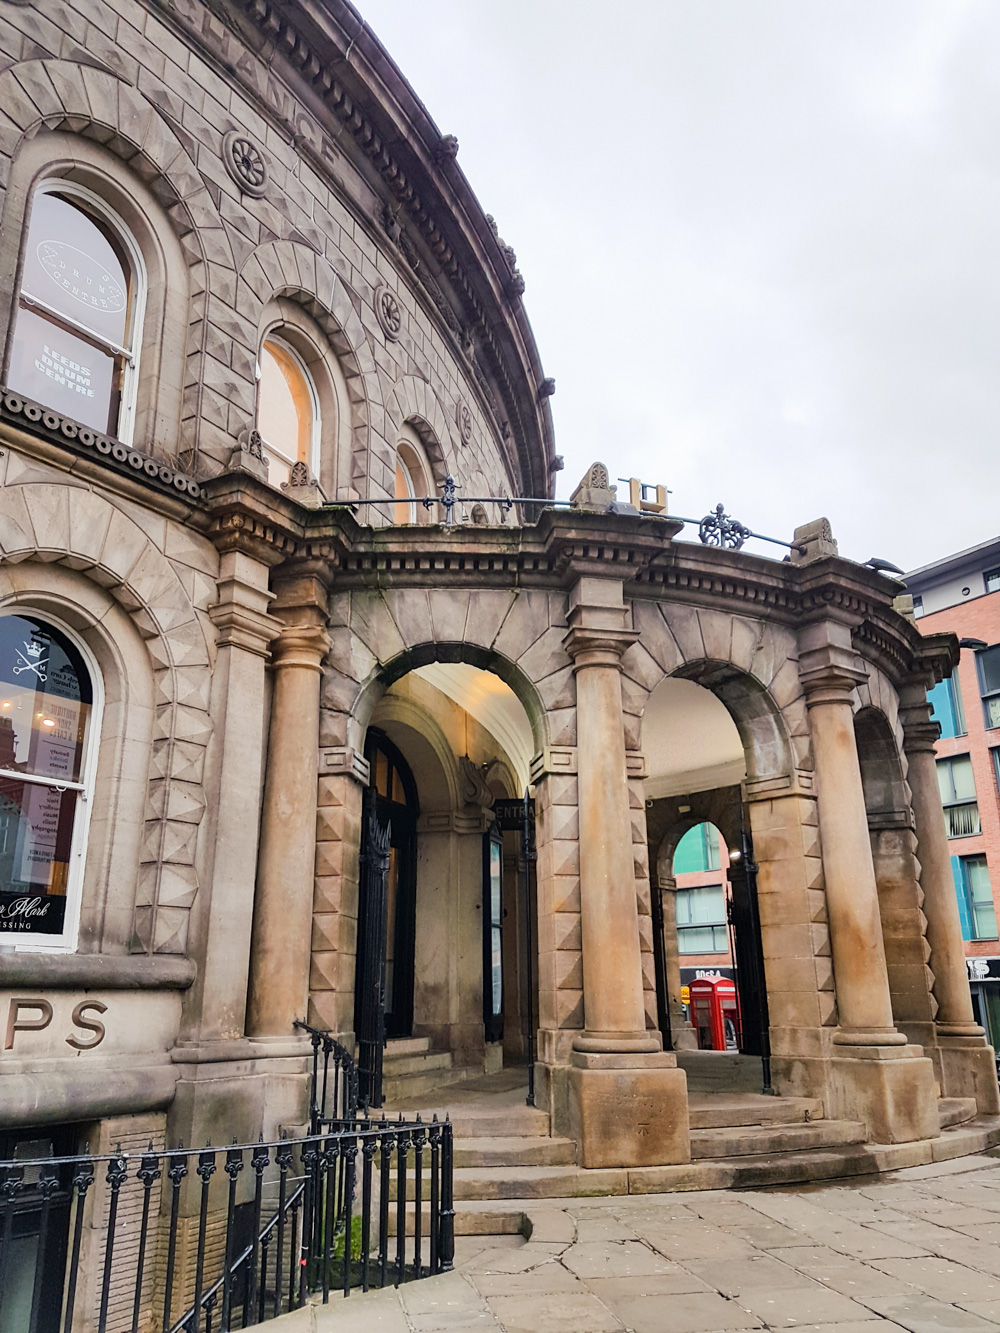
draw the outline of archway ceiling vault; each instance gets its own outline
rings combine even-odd
[[[643,721],[642,744],[647,766],[645,793],[648,799],[679,795],[738,784],[746,778],[746,764],[743,744],[733,718],[723,703],[709,690],[693,681],[679,677],[667,677],[654,689],[647,702]]]
[[[436,662],[415,669],[414,674],[439,691],[467,712],[494,737],[513,765],[521,789],[527,786],[531,762],[535,749],[530,723],[523,706],[511,688],[495,674],[465,663]]]

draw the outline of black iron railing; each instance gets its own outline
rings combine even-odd
[[[312,1048],[312,1061],[310,1091],[310,1133],[315,1135],[334,1124],[353,1121],[359,1116],[359,1084],[357,1067],[353,1055],[327,1031],[317,1029],[297,1019],[293,1026],[309,1035]]]
[[[0,1327],[5,1280],[16,1261],[16,1223],[28,1210],[40,1213],[40,1243],[68,1251],[64,1283],[59,1290],[34,1292],[37,1311],[46,1306],[46,1325],[63,1331],[156,1328],[168,1333],[223,1333],[257,1324],[302,1306],[311,1296],[393,1285],[449,1270],[454,1260],[453,1145],[450,1122],[359,1121],[329,1125],[319,1134],[229,1147],[89,1155],[0,1163]],[[68,1198],[61,1236],[46,1225],[52,1198]],[[95,1283],[80,1280],[87,1254],[98,1269]],[[45,1253],[37,1254],[37,1273],[45,1268]]]

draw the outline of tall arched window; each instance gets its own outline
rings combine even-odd
[[[21,282],[8,377],[11,389],[88,426],[130,442],[134,420],[137,362],[144,290],[142,262],[136,244],[120,220],[112,216],[98,196],[74,183],[57,181],[38,186],[33,197],[24,248]]]
[[[404,425],[401,430],[396,456],[394,521],[398,524],[414,524],[422,521],[430,521],[428,511],[413,501],[430,494],[427,478],[429,474],[424,462],[422,445],[416,433],[410,425]]]
[[[276,486],[289,481],[292,467],[297,463],[303,463],[312,477],[318,473],[318,443],[320,436],[320,409],[316,387],[301,357],[290,344],[273,332],[263,339],[259,360],[259,376],[257,425],[269,464],[269,481]]]
[[[72,946],[75,940],[86,838],[89,788],[92,779],[94,740],[97,727],[96,681],[79,648],[64,631],[31,614],[0,615],[0,943],[31,947]]]

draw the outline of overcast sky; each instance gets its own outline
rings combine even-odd
[[[460,165],[517,257],[545,371],[556,378],[556,442],[567,463],[558,492],[564,499],[592,461],[670,487],[672,512],[698,518],[720,502],[755,531],[788,539],[798,523],[829,516],[843,555],[862,560],[876,554],[908,569],[997,535],[1000,422],[1000,2],[991,0],[468,0],[355,0],[444,133],[458,135]]]

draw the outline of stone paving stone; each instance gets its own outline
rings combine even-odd
[[[733,1237],[723,1230],[702,1224],[688,1225],[673,1223],[663,1226],[652,1223],[643,1228],[643,1238],[668,1258],[676,1260],[711,1258],[730,1260],[738,1258],[750,1258],[756,1252],[753,1246],[738,1237]]]
[[[614,1277],[665,1272],[670,1271],[671,1265],[662,1255],[638,1241],[616,1242],[579,1242],[567,1248],[561,1256],[561,1264],[580,1277]]]
[[[583,1279],[587,1288],[602,1300],[609,1304],[613,1299],[637,1296],[672,1296],[681,1294],[714,1293],[715,1288],[678,1265],[671,1265],[671,1272],[626,1277],[592,1278]]]
[[[806,1290],[799,1288],[773,1288],[765,1292],[747,1291],[740,1296],[739,1303],[764,1321],[770,1329],[796,1327],[808,1322],[833,1323],[850,1321],[861,1322],[878,1318],[867,1307],[834,1291],[818,1287]]]
[[[352,1333],[363,1328],[365,1333],[411,1333],[411,1327],[400,1304],[396,1290],[387,1290],[358,1297],[353,1296],[344,1301],[314,1306],[316,1333]],[[276,1321],[281,1333],[287,1328],[292,1333],[295,1326]]]
[[[427,1282],[406,1283],[397,1290],[407,1316],[411,1318],[427,1315],[442,1316],[454,1311],[465,1313],[466,1319],[475,1310],[485,1310],[485,1301],[464,1274],[449,1273]]]
[[[638,1234],[631,1225],[612,1216],[595,1219],[579,1219],[576,1225],[576,1241],[581,1242],[618,1241],[638,1239]]]
[[[609,1306],[631,1333],[726,1333],[730,1331],[763,1328],[764,1324],[736,1303],[714,1293],[701,1294],[679,1294],[666,1299],[661,1296],[626,1296],[609,1299]],[[589,1325],[579,1325],[572,1333],[590,1333]]]
[[[1000,1301],[1000,1279],[938,1256],[919,1259],[892,1259],[878,1261],[877,1266],[883,1272],[902,1279],[914,1287],[939,1300],[967,1305],[969,1301]]]
[[[918,1293],[906,1296],[871,1298],[868,1303],[872,1310],[895,1322],[911,1333],[969,1333],[995,1331],[1000,1325],[981,1318],[977,1315]]]
[[[811,1277],[766,1254],[758,1254],[746,1259],[735,1259],[722,1264],[712,1260],[685,1260],[685,1267],[727,1297],[736,1298],[743,1292],[766,1288],[815,1288],[823,1291],[822,1286]]]
[[[797,1247],[772,1252],[774,1256],[833,1290],[856,1299],[863,1299],[869,1295],[893,1295],[909,1291],[907,1283],[859,1260],[824,1247]]]
[[[902,1325],[880,1319],[876,1322],[869,1320],[863,1322],[853,1321],[821,1324],[795,1325],[796,1333],[905,1333]]]
[[[471,1275],[474,1285],[482,1296],[533,1294],[540,1296],[550,1293],[573,1291],[581,1291],[585,1289],[581,1279],[557,1262],[549,1262],[524,1273],[515,1274],[503,1273],[480,1273]],[[625,1278],[625,1282],[634,1282],[635,1278]]]
[[[505,1333],[615,1333],[626,1326],[601,1302],[588,1292],[581,1295],[560,1295],[556,1302],[540,1303],[536,1297],[520,1296],[497,1296],[489,1299],[489,1306]]]

